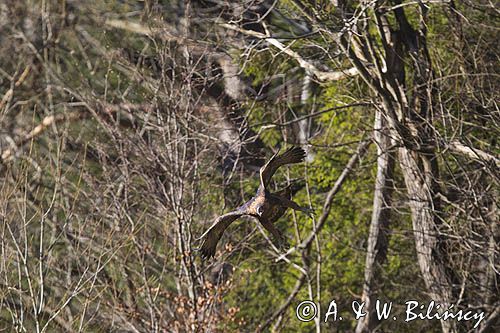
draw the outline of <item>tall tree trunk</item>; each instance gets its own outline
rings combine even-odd
[[[417,32],[409,23],[400,0],[393,0],[397,28],[392,26],[383,12],[376,10],[378,28],[385,54],[385,59],[378,59],[376,53],[372,51],[374,42],[368,37],[360,44],[341,39],[344,50],[372,90],[377,95],[390,131],[390,135],[398,141],[401,146],[399,150],[399,162],[405,181],[411,213],[418,263],[424,281],[431,298],[441,304],[441,310],[445,309],[453,303],[452,277],[447,268],[447,254],[444,250],[446,242],[439,232],[440,221],[439,172],[433,139],[433,99],[432,80],[433,76],[430,58],[426,45],[426,7],[422,4],[420,12],[420,26]],[[441,321],[443,332],[450,332],[456,329],[450,321]],[[369,289],[373,272],[367,271],[366,282]],[[367,322],[358,325],[358,332],[371,324]],[[369,301],[368,293],[372,290],[366,290],[363,297]],[[367,266],[371,266],[369,260],[377,260],[367,258]],[[366,55],[364,60],[360,57],[360,53]],[[366,67],[366,62],[375,65]]]
[[[399,151],[399,160],[406,186],[411,214],[417,257],[421,273],[431,298],[440,304],[443,311],[453,303],[453,289],[452,280],[446,266],[447,256],[445,249],[446,242],[440,233],[439,227],[442,223],[440,219],[441,203],[439,196],[439,169],[432,136],[433,110],[433,86],[432,82],[433,74],[432,64],[427,48],[427,33],[426,29],[427,7],[420,5],[420,25],[418,32],[411,26],[402,7],[396,8],[394,12],[399,26],[399,31],[404,47],[405,57],[412,64],[411,85],[414,89],[405,89],[409,106],[404,106],[404,118],[412,133],[415,146],[411,150],[407,147],[401,147]],[[455,324],[450,321],[441,321],[443,332],[450,332],[455,331]],[[393,4],[400,5],[402,1],[396,0]]]
[[[407,190],[410,208],[418,262],[423,279],[430,294],[430,298],[440,304],[442,310],[447,308],[453,303],[453,296],[450,279],[446,271],[446,255],[443,250],[444,246],[444,241],[440,235],[438,227],[440,223],[437,212],[441,203],[433,189],[434,175],[425,165],[429,165],[432,157],[409,151],[405,148],[401,148],[399,152],[400,164],[404,177]],[[453,322],[449,321],[441,321],[443,332],[451,332],[455,330]]]
[[[374,140],[377,146],[377,174],[375,185],[372,216],[371,221],[365,267],[363,291],[362,299],[369,314],[358,321],[356,328],[356,333],[367,332],[373,331],[379,322],[375,315],[374,302],[376,298],[377,286],[377,276],[378,266],[385,262],[388,246],[388,233],[393,187],[393,176],[395,160],[394,152],[390,149],[391,143],[389,133],[381,112],[377,111],[375,116],[374,135]]]

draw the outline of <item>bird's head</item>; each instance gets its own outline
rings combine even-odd
[[[258,216],[261,217],[264,211],[264,209],[262,205],[261,205],[257,207],[256,210]]]

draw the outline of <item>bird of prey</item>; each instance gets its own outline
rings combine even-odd
[[[279,150],[260,170],[260,185],[255,196],[251,199],[233,211],[225,214],[217,218],[212,225],[199,239],[202,239],[200,251],[203,258],[209,258],[215,256],[216,246],[222,235],[231,223],[240,217],[246,215],[256,218],[264,227],[268,231],[272,234],[279,244],[284,244],[284,237],[273,224],[276,221],[284,214],[287,208],[291,208],[295,210],[304,212],[310,215],[312,210],[300,206],[289,198],[294,190],[291,186],[273,194],[269,190],[271,178],[279,167],[288,164],[295,164],[303,161],[306,154],[302,148],[298,147],[292,147],[279,156]]]

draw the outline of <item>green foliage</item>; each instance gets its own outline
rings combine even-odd
[[[314,323],[301,323],[295,316],[295,305],[320,293],[323,316],[331,299],[337,301],[345,319],[353,315],[345,310],[361,295],[376,173],[377,148],[372,145],[335,195],[327,220],[308,253],[293,252],[285,260],[275,261],[276,254],[252,218],[244,218],[232,224],[221,239],[215,261],[201,261],[197,255],[198,238],[216,218],[251,198],[260,184],[256,169],[223,174],[216,153],[220,143],[210,130],[219,123],[202,118],[216,104],[225,112],[231,107],[207,94],[213,79],[204,77],[208,67],[218,65],[209,52],[232,55],[240,67],[242,77],[256,89],[270,93],[266,101],[230,101],[242,110],[249,127],[258,134],[268,158],[272,149],[297,144],[297,118],[313,114],[307,120],[314,137],[308,142],[314,161],[278,169],[274,179],[276,189],[294,178],[304,179],[307,185],[292,200],[317,212],[313,219],[300,212],[288,212],[275,224],[294,247],[312,232],[323,211],[326,195],[336,182],[361,141],[372,135],[375,106],[343,106],[373,100],[373,92],[360,76],[327,83],[313,82],[309,101],[300,101],[305,66],[291,56],[259,40],[235,33],[224,40],[219,29],[228,12],[209,19],[216,7],[195,11],[200,2],[163,1],[165,17],[155,15],[151,2],[106,1],[76,5],[53,0],[44,2],[46,12],[30,22],[40,30],[29,37],[29,9],[18,10],[18,21],[0,25],[0,68],[0,155],[12,148],[14,158],[0,162],[0,214],[2,246],[0,293],[0,330],[36,331],[35,321],[42,325],[64,304],[57,318],[46,330],[102,332],[114,329],[202,331],[207,321],[220,331],[253,331],[283,304],[294,288],[301,271],[297,267],[307,267],[309,275],[285,313],[282,322],[284,332],[314,331]],[[428,49],[434,70],[430,87],[439,105],[429,117],[439,142],[458,137],[487,152],[498,153],[496,119],[493,112],[499,84],[485,74],[498,72],[498,29],[492,28],[493,15],[458,2],[457,12],[468,17],[467,25],[443,4],[430,5],[426,24]],[[260,17],[274,37],[320,70],[338,70],[352,66],[336,41],[345,21],[331,1],[307,2],[302,9],[296,1],[277,1],[273,10]],[[438,184],[447,204],[440,208],[439,217],[446,221],[446,232],[461,240],[447,249],[459,267],[479,266],[459,248],[482,243],[461,243],[475,220],[492,218],[483,211],[497,202],[489,196],[494,185],[482,172],[492,166],[458,158],[438,146],[437,161],[442,172]],[[383,265],[377,295],[395,302],[427,297],[416,260],[413,229],[401,170],[397,168],[387,258]],[[360,2],[350,2],[352,13],[359,14],[358,31],[342,31],[360,38],[370,37],[370,47],[383,58],[382,43],[372,7],[364,13],[357,11]],[[235,273],[219,286],[209,279],[213,267],[222,262],[231,264]],[[403,6],[412,27],[419,27],[419,3],[405,2]],[[411,57],[405,58],[408,96],[414,97],[413,66]],[[327,330],[354,331],[355,321],[349,320],[324,325]],[[134,22],[142,29],[103,26],[108,18]],[[381,329],[388,331],[411,332],[415,327],[392,321]],[[393,32],[399,27],[393,12],[386,15]],[[437,331],[438,323],[424,323],[420,331]],[[29,132],[44,121],[50,124],[31,137]],[[313,29],[311,34],[291,39],[302,34],[300,25]],[[137,127],[119,123],[130,115]],[[16,82],[27,67],[28,79]],[[243,45],[252,40],[243,51],[229,45]],[[80,18],[71,24],[68,11]],[[472,192],[472,202],[459,202]],[[49,123],[50,116],[62,116],[57,122]],[[0,6],[0,18],[6,19],[4,6]],[[52,37],[40,44],[36,37]],[[182,20],[171,13],[186,13]],[[116,106],[118,111],[108,111],[107,105]],[[145,58],[159,64],[147,66]],[[475,238],[482,228],[473,228]],[[76,114],[82,115],[75,121],[69,119]]]

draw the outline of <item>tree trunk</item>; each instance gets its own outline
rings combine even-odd
[[[363,291],[362,299],[368,312],[367,316],[357,322],[356,333],[367,332],[373,331],[379,322],[375,315],[374,302],[376,298],[377,276],[378,266],[382,264],[386,259],[388,244],[388,231],[393,188],[393,176],[395,159],[394,152],[390,150],[391,142],[387,128],[380,111],[377,111],[375,116],[374,135],[374,140],[377,146],[377,174],[375,185],[372,216],[368,244],[365,267]]]

